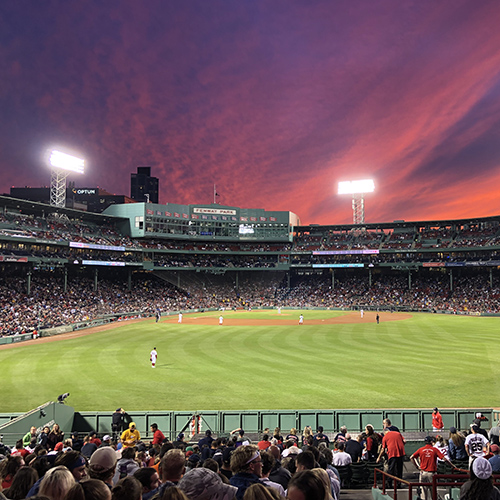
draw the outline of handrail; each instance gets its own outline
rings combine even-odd
[[[438,487],[457,486],[462,486],[465,482],[460,480],[469,480],[469,471],[457,468],[455,469],[461,472],[460,474],[433,474],[432,483],[428,482],[423,483],[419,482],[405,480],[392,475],[380,469],[374,468],[374,488],[378,488],[377,481],[377,473],[382,474],[382,493],[386,494],[386,487],[385,483],[386,477],[393,479],[393,490],[394,500],[397,500],[398,482],[399,482],[408,486],[408,499],[412,498],[412,489],[415,487],[432,487],[432,499],[438,499],[437,491]],[[500,485],[500,474],[494,474],[493,476],[495,485]],[[448,479],[451,481],[439,481],[443,479]],[[454,478],[454,482],[450,480]]]
[[[412,488],[413,483],[398,477],[390,474],[380,469],[374,468],[374,488],[377,488],[377,472],[382,474],[382,493],[385,494],[386,490],[385,481],[387,477],[393,479],[393,488],[394,500],[397,500],[397,496],[398,482],[400,482],[407,485],[409,489],[408,498],[411,498]]]

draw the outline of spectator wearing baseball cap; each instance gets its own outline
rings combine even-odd
[[[93,453],[89,463],[89,476],[93,479],[98,479],[106,483],[111,489],[113,486],[113,475],[114,477],[117,461],[117,456],[115,451],[110,447],[103,447],[105,448],[100,448]]]
[[[433,410],[432,417],[432,423],[433,431],[436,432],[440,431],[444,429],[444,425],[442,417],[437,407],[436,406]]]
[[[488,438],[488,434],[486,430],[482,428],[481,429],[481,425],[482,419],[476,417],[470,426],[472,427],[473,425],[477,426],[478,430],[477,432],[480,434],[482,434],[487,440]]]
[[[425,441],[425,445],[417,450],[411,455],[410,459],[420,472],[419,477],[419,482],[424,483],[431,483],[433,476],[437,470],[437,461],[440,459],[449,462],[449,461],[439,449],[432,445],[434,438],[430,436],[426,436]],[[425,500],[432,500],[432,492],[430,487],[424,487],[423,490]]]
[[[132,447],[136,445],[140,441],[141,437],[139,431],[137,430],[135,422],[130,422],[129,428],[122,433],[121,438],[124,447]]]
[[[493,444],[491,445],[490,446],[490,452],[494,455],[488,460],[490,464],[491,464],[493,473],[496,474],[500,473],[500,458],[499,451],[500,453],[500,448],[497,444]]]
[[[206,468],[196,468],[186,473],[184,477],[179,482],[178,487],[192,500],[233,500],[237,492],[237,487],[223,483],[218,474],[211,470]]]
[[[111,436],[109,435],[104,435],[102,439],[102,442],[100,446],[97,447],[99,448],[106,447],[111,445]]]

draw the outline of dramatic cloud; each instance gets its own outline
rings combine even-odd
[[[335,194],[338,181],[374,177],[377,192],[366,196],[366,220],[377,221],[453,218],[500,214],[496,185],[500,177],[500,3],[487,0],[478,4],[458,0],[406,2],[376,0],[372,2],[328,1],[194,0],[186,2],[56,2],[29,2],[21,0],[0,5],[0,59],[4,73],[0,87],[0,192],[9,192],[10,185],[48,185],[51,176],[41,160],[45,147],[60,143],[82,152],[89,164],[84,178],[73,178],[82,187],[100,186],[119,195],[130,193],[130,175],[140,165],[151,165],[153,174],[160,178],[160,202],[211,203],[215,182],[222,204],[294,211],[304,223],[348,223],[352,217],[350,199]]]

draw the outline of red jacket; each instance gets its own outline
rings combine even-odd
[[[433,412],[432,419],[432,424],[433,428],[438,429],[443,429],[444,427],[444,425],[441,414],[440,414],[438,410],[437,412]]]

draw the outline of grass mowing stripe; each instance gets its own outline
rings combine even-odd
[[[422,314],[401,321],[383,321],[378,326],[368,313],[357,323],[328,323],[329,318],[344,316],[343,322],[348,314],[329,311],[304,311],[305,325],[297,325],[300,311],[287,311],[280,316],[274,311],[226,312],[223,328],[217,324],[218,313],[209,314],[211,325],[197,325],[189,320],[180,325],[175,321],[122,323],[115,329],[69,340],[32,346],[19,344],[13,349],[1,351],[2,383],[0,402],[3,411],[25,411],[68,391],[72,394],[68,403],[80,410],[109,410],[124,405],[130,410],[156,410],[344,408],[427,407],[496,406],[500,393],[496,382],[500,374],[496,353],[499,319]],[[231,325],[231,319],[262,319],[262,325],[253,326]],[[155,346],[159,353],[157,368],[151,369],[148,352]],[[293,321],[291,325],[279,324],[280,320]],[[394,313],[390,320],[401,317]],[[278,323],[265,326],[270,320]]]

